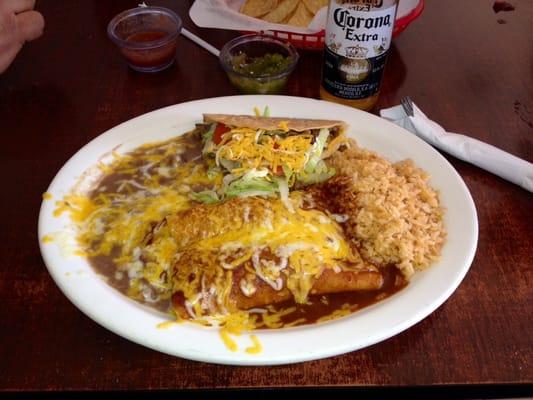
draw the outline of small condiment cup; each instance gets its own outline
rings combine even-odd
[[[148,6],[126,10],[120,13],[113,18],[108,25],[107,31],[110,38],[118,47],[132,69],[142,72],[156,72],[167,68],[174,62],[178,37],[182,27],[182,22],[178,15],[168,8]]]
[[[230,81],[240,92],[248,94],[271,94],[282,93],[285,89],[287,81],[297,65],[299,57],[298,53],[292,44],[277,39],[271,36],[259,34],[251,34],[238,37],[226,43],[221,50],[219,58],[222,67],[225,71]],[[252,58],[264,56],[269,53],[271,54],[278,53],[286,57],[291,57],[291,61],[284,69],[271,74],[253,75],[240,72],[235,69],[232,62],[233,57],[243,53]]]

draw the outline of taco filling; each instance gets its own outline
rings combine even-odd
[[[208,176],[222,175],[224,184],[216,191],[204,191],[191,194],[195,199],[205,203],[215,203],[222,200],[236,197],[259,196],[279,196],[289,208],[288,196],[289,190],[325,181],[335,174],[335,169],[327,166],[324,160],[345,144],[347,140],[343,133],[345,124],[340,121],[260,117],[241,115],[204,114],[204,123],[198,125],[203,144],[202,153],[209,167]]]

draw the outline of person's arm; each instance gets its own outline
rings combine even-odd
[[[44,28],[44,17],[38,12],[33,10],[35,4],[35,0],[0,0],[0,74],[6,70],[22,47],[26,41],[31,41],[41,36]]]

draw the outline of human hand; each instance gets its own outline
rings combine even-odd
[[[41,36],[44,28],[44,17],[38,12],[33,10],[35,4],[35,0],[0,0],[0,74],[6,70],[22,47],[26,41],[31,41]]]

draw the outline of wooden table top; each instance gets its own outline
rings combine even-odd
[[[434,313],[405,332],[366,349],[318,361],[275,367],[236,367],[205,364],[168,356],[137,345],[102,328],[74,307],[53,282],[40,256],[36,232],[41,196],[61,166],[88,141],[125,120],[165,106],[190,100],[235,94],[214,56],[183,37],[179,38],[177,61],[171,69],[153,75],[129,71],[105,33],[108,21],[119,11],[136,6],[138,0],[65,2],[42,0],[36,5],[46,19],[45,35],[26,46],[8,70],[0,78],[0,130],[3,143],[0,150],[0,178],[5,187],[1,197],[0,264],[0,390],[150,389],[333,386],[384,387],[465,384],[529,384],[533,383],[532,350],[533,196],[528,192],[476,167],[444,154],[464,179],[477,206],[479,222],[479,245],[471,269],[457,291]],[[398,105],[401,97],[409,94],[429,116],[451,131],[461,132],[494,145],[529,161],[533,161],[533,24],[533,3],[527,0],[512,1],[517,10],[495,14],[490,0],[427,0],[423,15],[395,40],[377,109]],[[301,52],[301,60],[287,90],[292,95],[318,98],[321,53]],[[184,18],[184,26],[219,47],[239,33],[196,27],[187,15],[192,1],[153,0],[150,5],[164,5],[177,11]]]

